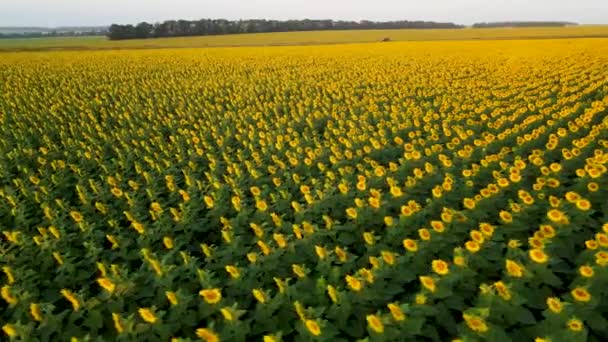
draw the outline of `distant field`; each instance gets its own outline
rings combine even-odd
[[[596,37],[608,37],[608,26],[577,26],[558,28],[554,27],[538,28],[510,28],[442,30],[437,29],[429,30],[387,30],[292,32],[193,37],[116,41],[110,41],[103,37],[68,37],[46,38],[10,39],[0,39],[0,51],[46,50],[111,49],[169,48],[186,47],[258,46],[293,45],[335,44],[344,43],[358,43],[379,41],[387,37],[394,41],[459,40],[500,39],[538,39],[561,38]]]

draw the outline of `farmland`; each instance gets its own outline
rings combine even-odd
[[[531,40],[430,41],[308,46],[9,52],[0,53],[0,326],[5,337],[26,341],[185,341],[192,340],[217,341],[415,341],[603,341],[608,333],[608,160],[608,38]]]
[[[385,38],[389,38],[393,41],[438,41],[449,40],[544,39],[567,38],[608,38],[608,25],[582,25],[571,27],[498,28],[476,29],[413,29],[391,30],[357,30],[335,31],[242,34],[211,36],[169,38],[151,39],[139,39],[124,41],[112,41],[100,36],[70,37],[28,38],[22,39],[0,39],[0,51],[83,50],[134,49],[217,47],[267,46],[336,44],[378,42]]]

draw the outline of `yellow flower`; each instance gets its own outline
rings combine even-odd
[[[524,274],[525,269],[523,266],[516,262],[512,260],[506,258],[505,265],[508,274],[512,277],[519,278],[523,277],[523,272]]]
[[[70,215],[75,222],[78,223],[82,222],[83,218],[81,213],[77,211],[72,211],[71,210]]]
[[[256,208],[261,211],[266,211],[268,207],[265,201],[263,200],[260,200],[256,201]]]
[[[434,279],[428,276],[420,276],[419,279],[421,283],[427,290],[431,292],[435,292],[436,290],[436,285]]]
[[[580,210],[584,211],[588,211],[591,207],[591,203],[588,200],[584,199],[580,199],[576,201],[576,207]]]
[[[352,289],[354,291],[360,291],[362,287],[362,284],[360,280],[350,275],[346,275],[345,279],[346,279],[347,284],[351,290]]]
[[[120,334],[124,331],[124,327],[121,321],[119,314],[115,313],[112,313],[112,317],[114,324],[114,326],[118,334]]]
[[[122,190],[118,188],[115,187],[111,189],[111,193],[116,197],[121,197],[123,194]]]
[[[10,337],[16,337],[17,335],[17,331],[14,325],[10,324],[6,324],[2,326],[2,329],[5,334]]]
[[[112,293],[114,292],[116,287],[115,285],[110,279],[106,278],[98,278],[97,281],[100,286],[107,291],[107,292]]]
[[[226,267],[225,265],[225,269],[230,275],[233,279],[237,279],[240,277],[240,273],[238,268],[235,266],[231,265],[227,265]]]
[[[150,209],[151,211],[158,214],[158,213],[162,212],[162,208],[160,204],[157,202],[153,202],[152,204],[151,202]]]
[[[347,254],[346,251],[338,246],[336,246],[335,251],[337,258],[338,256],[339,261],[343,263],[346,262],[347,258]]]
[[[594,272],[593,268],[587,265],[584,265],[579,268],[579,272],[581,276],[588,278],[590,278],[594,276]]]
[[[554,313],[560,313],[562,310],[563,306],[559,298],[555,297],[549,297],[548,299],[547,297],[546,303],[549,310]]]
[[[479,333],[483,333],[488,331],[488,327],[486,323],[483,318],[476,316],[467,314],[463,314],[463,318],[465,321],[468,327],[472,330]]]
[[[287,246],[287,242],[283,234],[275,233],[273,234],[273,238],[279,247],[280,248],[286,248]]]
[[[338,301],[338,291],[331,285],[327,285],[327,291],[328,295],[332,301],[332,302],[337,303]]]
[[[235,316],[233,310],[229,307],[224,307],[220,309],[220,311],[225,320],[229,321],[233,321],[235,318]]]
[[[315,245],[315,252],[319,258],[320,260],[324,260],[327,256],[327,252],[325,248],[322,246]]]
[[[11,306],[13,306],[17,304],[18,303],[18,299],[10,293],[10,287],[7,285],[6,285],[1,288],[0,293],[3,299]]]
[[[81,306],[79,301],[76,297],[71,291],[66,289],[62,289],[60,292],[72,305],[74,311],[79,311],[79,310]]]
[[[311,334],[315,336],[319,336],[321,333],[321,329],[317,322],[314,320],[307,319],[304,323],[306,328]]]
[[[591,296],[587,290],[585,288],[577,287],[571,291],[571,294],[576,301],[581,302],[588,302],[591,300]]]
[[[422,228],[418,230],[418,232],[419,236],[422,240],[427,241],[431,239],[431,235],[428,229],[424,228]]]
[[[545,252],[543,250],[539,249],[531,249],[528,254],[529,254],[530,259],[537,263],[542,264],[547,262],[549,258]]]
[[[547,217],[553,222],[558,223],[562,223],[567,220],[567,218],[565,214],[559,210],[555,209],[552,209],[547,213]]]
[[[266,335],[264,336],[263,337],[263,342],[278,342],[278,338],[274,336],[270,335]]]
[[[389,216],[385,216],[384,218],[384,222],[387,227],[389,227],[393,226],[394,222],[394,221],[393,217]]]
[[[465,247],[469,252],[474,253],[478,252],[480,250],[480,246],[477,242],[473,241],[468,241],[465,243]]]
[[[39,304],[33,303],[31,303],[30,306],[30,313],[34,320],[38,321],[42,321],[43,318],[41,310]]]
[[[208,208],[210,209],[214,207],[214,201],[213,197],[207,195],[203,197],[203,199],[207,207]]]
[[[510,212],[506,211],[501,211],[499,214],[500,218],[506,223],[511,223],[513,220],[513,218]]]
[[[432,221],[431,224],[431,228],[432,226],[433,230],[439,233],[441,233],[445,231],[445,227],[442,221]]]
[[[153,311],[152,311],[148,308],[140,308],[138,311],[138,312],[140,316],[144,321],[148,323],[153,324],[157,321],[157,317],[155,315]]]
[[[304,278],[306,277],[306,273],[304,269],[301,265],[293,264],[292,265],[292,271],[300,278]]]
[[[404,248],[411,252],[415,252],[419,249],[418,248],[416,241],[411,239],[405,239],[404,241],[403,239],[403,244]]]
[[[604,233],[597,233],[595,237],[596,237],[597,244],[598,244],[602,247],[608,247],[608,235]]]
[[[425,295],[423,294],[417,294],[415,297],[415,303],[419,305],[423,305],[425,304],[427,299]]]
[[[521,244],[518,240],[514,239],[510,239],[508,243],[508,247],[512,249],[515,249],[521,246]]]
[[[368,323],[368,327],[373,331],[377,333],[382,334],[384,331],[384,326],[382,322],[378,316],[371,314],[373,315],[368,315],[367,314],[366,319]]]
[[[347,216],[353,219],[356,219],[357,217],[357,211],[356,209],[351,207],[351,208],[346,209],[346,212]]]
[[[165,294],[168,300],[171,304],[172,305],[177,305],[179,301],[176,293],[172,291],[166,291]]]
[[[389,303],[387,306],[394,320],[395,319],[397,321],[402,321],[406,319],[405,315],[400,307],[395,303]]]
[[[374,277],[373,272],[366,268],[363,268],[359,270],[359,274],[364,277],[367,282],[371,284],[372,283],[374,282]]]
[[[136,221],[133,221],[131,225],[139,234],[143,234],[145,232],[145,228],[144,228],[143,224],[140,223]]]
[[[434,272],[440,275],[447,275],[449,272],[449,267],[448,263],[442,260],[438,259],[439,260],[433,260],[432,263],[432,268]]]
[[[373,233],[368,232],[364,232],[363,235],[364,239],[366,244],[371,245],[373,245],[375,242],[375,238],[373,234]]]
[[[569,330],[576,332],[579,332],[583,330],[584,329],[584,325],[582,321],[576,318],[571,318],[566,324]]]
[[[395,262],[395,254],[391,252],[387,251],[381,251],[381,255],[385,263],[389,265],[393,265]]]
[[[253,289],[252,292],[253,295],[258,302],[264,304],[266,301],[266,297],[264,293],[261,289]]]
[[[380,201],[379,199],[374,197],[370,197],[368,200],[370,206],[376,209],[378,209],[380,206]]]
[[[484,236],[481,232],[476,230],[472,230],[470,233],[471,239],[481,245],[485,240]]]
[[[511,294],[507,286],[501,281],[499,281],[494,283],[494,287],[502,298],[507,301],[511,299]]]
[[[453,259],[453,263],[458,266],[462,267],[466,265],[466,259],[465,257],[460,255],[455,255]]]
[[[173,249],[174,247],[174,245],[173,240],[169,237],[163,237],[163,243],[166,249]]]
[[[196,336],[200,338],[206,342],[220,342],[220,339],[218,335],[212,330],[208,328],[200,328],[196,330]]]
[[[261,194],[261,190],[256,186],[252,186],[250,189],[250,192],[256,197],[260,195]]]
[[[476,204],[475,200],[470,198],[465,198],[463,202],[464,207],[471,210],[475,208]]]
[[[400,197],[404,194],[403,193],[400,187],[396,186],[391,186],[390,188],[390,192],[393,197]]]
[[[348,192],[348,188],[347,184],[343,183],[341,183],[338,185],[339,191],[343,194],[347,194]]]
[[[210,289],[204,289],[200,291],[199,290],[199,295],[203,297],[206,303],[211,304],[216,304],[221,301],[222,297],[221,290],[217,288],[212,288]]]

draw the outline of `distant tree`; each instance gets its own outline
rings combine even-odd
[[[278,32],[299,31],[326,30],[380,29],[405,29],[416,28],[420,29],[441,28],[462,28],[463,26],[450,23],[442,23],[418,21],[399,21],[385,22],[363,21],[358,22],[354,21],[312,20],[311,19],[282,21],[258,19],[233,21],[224,19],[201,19],[196,21],[180,20],[169,20],[161,23],[151,24],[144,22],[135,25],[122,25],[112,24],[106,36],[114,40],[120,39],[172,37],[202,35],[218,35],[242,33]]]
[[[135,26],[135,36],[138,38],[149,38],[153,36],[154,27],[153,25],[146,22],[141,22]]]

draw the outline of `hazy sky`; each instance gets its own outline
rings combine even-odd
[[[313,19],[386,20],[422,20],[445,21],[466,24],[483,21],[532,20],[565,20],[588,24],[595,23],[608,23],[608,0],[99,0],[95,1],[77,0],[0,0],[0,26],[52,26],[75,25],[104,25],[114,23],[136,23],[142,21],[156,22],[171,19],[189,19],[212,18],[243,19],[255,18],[278,19],[298,19],[309,18]]]

